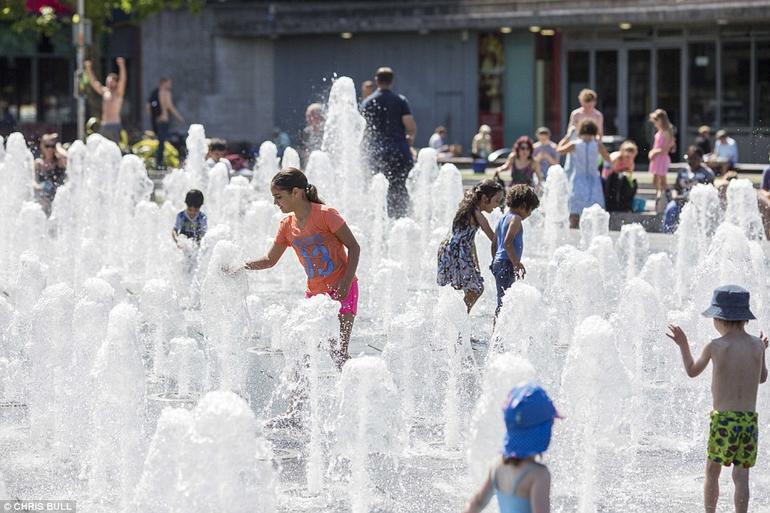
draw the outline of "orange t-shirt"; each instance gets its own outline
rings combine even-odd
[[[347,253],[344,246],[334,234],[345,225],[345,221],[335,209],[316,203],[311,203],[311,211],[303,228],[299,227],[295,215],[291,214],[281,221],[275,240],[276,244],[293,247],[300,262],[303,266],[307,275],[307,285],[308,293],[312,295],[329,292],[339,281],[343,276],[346,270],[348,261]]]

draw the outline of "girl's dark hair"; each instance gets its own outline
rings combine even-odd
[[[525,184],[518,184],[511,187],[508,191],[506,198],[506,205],[511,209],[517,208],[522,206],[530,210],[534,210],[539,206],[540,202],[533,188]]]
[[[318,196],[317,188],[313,185],[309,184],[306,176],[301,170],[289,167],[282,170],[274,176],[271,182],[272,186],[278,189],[291,192],[295,187],[303,190],[307,198],[310,203],[325,204]]]
[[[593,120],[589,119],[584,119],[579,123],[578,128],[578,135],[582,135],[597,136],[598,134],[598,126]]]
[[[225,140],[218,138],[211,138],[209,144],[209,151],[226,151],[227,147],[227,144]]]
[[[533,161],[533,147],[534,143],[528,136],[524,135],[516,140],[513,146],[512,151],[513,157],[517,159],[519,150],[524,146],[528,146],[530,150],[530,154],[529,159]]]
[[[204,196],[201,190],[193,189],[188,191],[185,198],[185,203],[188,207],[201,208],[204,202]]]
[[[464,197],[458,207],[452,226],[453,230],[468,226],[471,220],[480,200],[484,196],[490,199],[498,193],[503,191],[504,187],[499,183],[492,179],[484,179],[466,192]]]
[[[696,157],[701,160],[703,159],[703,155],[702,151],[699,147],[692,145],[688,148],[687,155],[687,159],[689,160],[695,157]]]

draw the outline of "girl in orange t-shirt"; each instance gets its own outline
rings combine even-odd
[[[345,221],[335,209],[328,207],[319,199],[316,187],[309,184],[304,172],[294,168],[286,168],[273,177],[270,188],[275,202],[282,212],[291,214],[282,220],[274,242],[266,256],[246,263],[245,268],[249,270],[267,269],[275,265],[289,246],[293,248],[307,275],[307,297],[319,294],[327,294],[342,304],[339,313],[340,325],[340,347],[333,349],[332,356],[340,369],[349,358],[348,346],[357,309],[358,295],[358,283],[355,275],[360,255],[360,247]]]

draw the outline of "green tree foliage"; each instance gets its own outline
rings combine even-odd
[[[132,20],[138,23],[148,16],[165,9],[189,9],[194,12],[199,12],[205,0],[85,0],[85,17],[91,20],[95,38],[105,31],[109,31],[109,24],[115,11],[122,11],[130,16]],[[50,6],[44,6],[37,12],[30,12],[27,0],[0,0],[0,22],[9,23],[13,30],[19,32],[36,32],[50,37],[64,26],[78,21],[77,15],[57,13],[55,8]],[[77,12],[77,0],[58,0],[58,2],[37,2],[69,7],[72,13]]]

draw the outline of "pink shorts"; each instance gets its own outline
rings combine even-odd
[[[327,293],[331,298],[340,302],[341,306],[339,312],[341,314],[350,314],[357,315],[357,307],[359,292],[357,280],[354,280],[348,293],[347,297],[341,300],[333,292]],[[311,297],[314,295],[306,291],[306,297]]]

